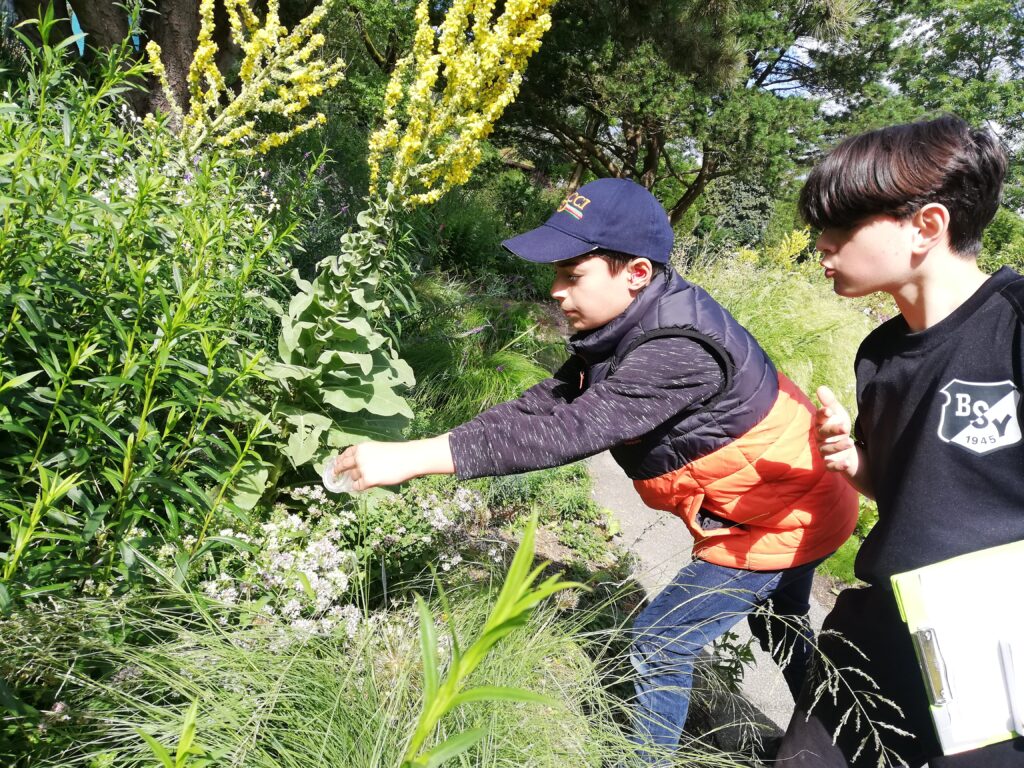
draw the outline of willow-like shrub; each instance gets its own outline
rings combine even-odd
[[[264,471],[254,452],[265,423],[243,404],[260,386],[258,367],[273,319],[262,298],[279,293],[287,231],[274,227],[259,188],[246,180],[237,162],[216,153],[182,159],[179,142],[161,123],[142,125],[120,98],[143,73],[124,50],[96,56],[101,76],[88,82],[77,75],[62,50],[67,41],[30,50],[29,76],[6,82],[0,113],[0,494],[0,611],[14,599],[56,590],[97,589],[138,576],[137,552],[172,542],[179,573],[225,521],[245,516],[259,496],[250,486]],[[42,38],[48,39],[53,19],[41,21]]]

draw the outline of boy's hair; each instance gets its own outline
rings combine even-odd
[[[964,256],[976,256],[980,250],[982,233],[997,211],[1007,164],[1007,156],[996,136],[988,129],[974,129],[959,117],[948,115],[936,119],[897,125],[853,136],[840,143],[810,174],[800,194],[799,209],[804,219],[815,228],[837,227],[850,228],[868,216],[882,214],[905,220],[929,203],[940,203],[950,211],[949,244],[953,251]]]
[[[627,266],[629,262],[640,257],[621,252],[608,249],[601,249],[591,254],[603,259],[607,264],[612,275],[617,275]],[[651,261],[652,277],[660,274],[666,270],[667,266],[663,263]]]

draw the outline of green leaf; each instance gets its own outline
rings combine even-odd
[[[342,448],[368,439],[385,440],[383,441],[400,439],[402,430],[408,423],[408,419],[402,416],[380,417],[373,417],[363,413],[343,420],[343,427],[337,423],[328,430],[327,445],[333,448]]]
[[[186,714],[181,734],[179,740],[174,763],[175,768],[180,768],[185,765],[192,747],[196,731],[196,722],[198,710],[198,700],[194,700]]]
[[[424,710],[429,709],[430,705],[437,693],[439,682],[439,665],[436,636],[432,613],[421,596],[416,594],[416,602],[420,620],[420,641],[424,681],[423,686]]]
[[[265,492],[269,475],[269,468],[261,462],[247,462],[240,471],[234,489],[232,503],[242,510],[249,511],[253,509]]]
[[[304,366],[275,362],[264,367],[263,373],[271,378],[279,380],[304,380],[316,376],[316,370]]]
[[[38,710],[22,701],[17,696],[4,679],[0,676],[0,707],[9,712],[19,716],[31,716],[38,715]]]
[[[288,315],[292,318],[299,318],[302,314],[310,305],[314,299],[313,293],[307,290],[302,290],[300,286],[300,292],[293,296],[289,304]]]
[[[268,296],[261,294],[246,293],[246,298],[253,298],[264,304],[270,311],[279,316],[285,314],[282,305],[274,299]]]
[[[298,467],[308,463],[317,455],[320,444],[320,438],[325,430],[323,427],[314,427],[309,429],[299,428],[289,436],[285,449],[285,455],[292,462],[293,466]]]
[[[130,568],[133,566],[136,560],[136,550],[124,541],[118,542],[118,549],[126,566]]]
[[[87,542],[91,540],[100,529],[104,521],[106,514],[112,506],[112,501],[107,501],[88,512],[82,532],[83,541]]]
[[[0,386],[0,393],[4,392],[5,390],[20,387],[42,372],[41,370],[34,371],[19,375],[5,381]]]
[[[508,571],[502,589],[490,616],[502,621],[509,613],[512,607],[520,597],[523,590],[528,572],[533,560],[535,532],[538,520],[538,513],[534,511],[525,527],[522,539]]]
[[[354,385],[337,384],[321,390],[323,401],[345,412],[357,412],[363,410],[379,416],[389,416],[400,415],[411,419],[413,414],[406,399],[397,394],[392,386],[375,382],[364,382]]]
[[[369,375],[373,369],[374,365],[374,358],[372,354],[347,352],[332,349],[328,349],[321,353],[317,360],[319,365],[329,368],[332,360],[336,359],[349,366],[358,366],[363,376]]]
[[[451,708],[467,703],[486,701],[510,701],[535,703],[550,706],[558,706],[559,702],[553,698],[527,690],[508,687],[492,686],[478,686],[456,695],[452,700]]]
[[[420,757],[416,758],[413,762],[426,768],[435,768],[465,752],[474,746],[482,739],[486,732],[485,728],[474,728],[452,736]]]
[[[175,768],[175,764],[167,750],[154,738],[136,727],[136,731],[148,745],[155,757],[157,757],[165,768]]]
[[[296,574],[297,579],[301,585],[306,595],[310,600],[315,601],[316,599],[316,592],[312,587],[309,579],[305,573],[299,570]]]
[[[311,292],[312,284],[301,277],[299,271],[296,269],[291,272],[291,276],[297,287],[300,292],[308,293]]]

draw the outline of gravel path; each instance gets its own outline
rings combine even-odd
[[[657,593],[690,558],[692,538],[681,520],[672,515],[648,508],[641,502],[630,481],[607,452],[589,459],[593,485],[593,497],[598,504],[613,511],[621,526],[621,542],[638,556],[639,562],[635,576],[650,597]],[[742,690],[750,704],[783,730],[788,723],[794,704],[780,671],[767,654],[763,653],[755,640],[753,646],[758,663],[746,671]],[[819,629],[828,609],[821,600],[830,601],[829,586],[823,581],[815,585],[810,614],[813,627]],[[733,629],[745,641],[750,635],[744,620]]]

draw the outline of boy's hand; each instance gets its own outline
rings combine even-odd
[[[399,443],[365,442],[348,448],[335,459],[334,471],[337,476],[347,472],[351,478],[353,490],[362,491],[375,486],[400,484],[412,477],[403,471],[401,463],[393,460]]]
[[[415,441],[390,443],[371,441],[351,446],[335,459],[334,471],[338,475],[344,472],[349,473],[355,491],[363,491],[373,487],[396,485],[425,474],[452,474],[454,470],[447,434],[433,438]]]
[[[849,413],[838,400],[830,388],[823,386],[817,389],[817,396],[821,406],[816,413],[815,424],[816,428],[815,435],[819,451],[823,458],[827,469],[836,472],[841,472],[851,477],[858,473],[859,465],[859,452],[851,436],[852,422]]]

